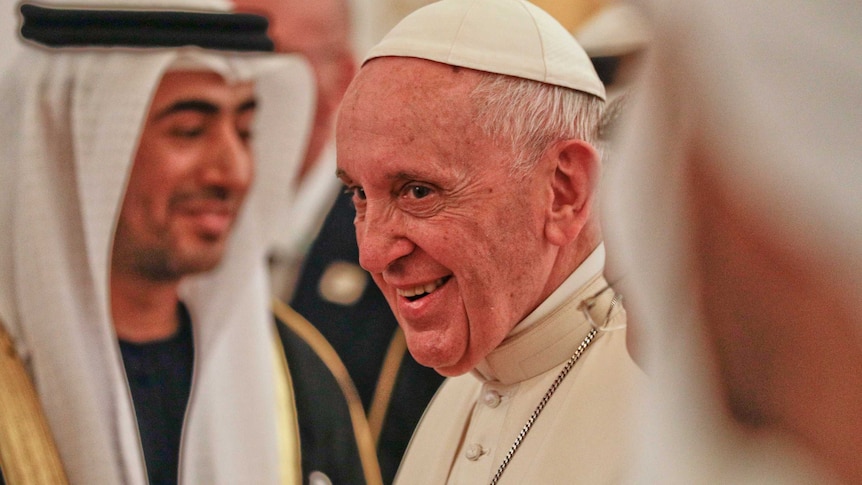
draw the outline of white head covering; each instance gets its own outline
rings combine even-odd
[[[442,0],[419,9],[403,19],[367,55],[365,61],[382,56],[414,57],[477,70],[523,78],[582,91],[605,99],[605,91],[588,56],[568,31],[546,12],[525,0]]]
[[[182,445],[180,472],[183,483],[278,483],[279,470],[276,411],[273,319],[269,310],[269,287],[264,256],[279,205],[273,196],[290,185],[291,164],[298,165],[312,112],[312,79],[303,61],[293,56],[234,54],[191,48],[159,49],[99,48],[48,49],[28,45],[1,86],[0,127],[0,319],[7,324],[21,354],[29,366],[71,482],[85,484],[145,484],[144,466],[132,404],[110,315],[109,273],[113,234],[149,102],[166,70],[191,63],[217,71],[227,78],[254,76],[260,105],[256,141],[256,179],[233,232],[222,264],[214,271],[184,280],[180,293],[190,312],[194,327],[196,362]],[[228,2],[213,0],[172,1],[148,3],[193,10],[226,10]]]
[[[708,357],[695,283],[691,277],[694,214],[684,197],[692,178],[684,176],[686,164],[703,163],[737,199],[769,223],[769,229],[805,260],[813,261],[845,286],[844,299],[859,305],[862,288],[862,138],[859,131],[862,121],[862,64],[856,61],[862,54],[862,9],[852,2],[830,2],[828,7],[803,1],[786,2],[779,8],[762,2],[690,0],[676,2],[655,0],[649,3],[655,37],[624,130],[620,157],[608,168],[604,205],[605,236],[609,254],[626,273],[625,294],[637,324],[643,326],[646,362],[654,387],[650,402],[643,408],[646,420],[640,443],[641,458],[633,480],[638,483],[824,483],[812,476],[786,443],[747,442],[735,435],[723,416],[712,362]],[[693,150],[711,155],[692,161]],[[862,350],[862,327],[858,344]]]

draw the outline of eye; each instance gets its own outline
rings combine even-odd
[[[361,187],[355,186],[349,186],[344,188],[344,193],[349,194],[355,199],[361,200],[365,200],[366,196],[364,191]]]
[[[406,188],[404,196],[407,197],[411,197],[417,199],[421,199],[428,196],[432,193],[431,189],[425,186],[419,185],[411,185]]]
[[[175,137],[191,139],[196,138],[204,134],[204,126],[197,126],[195,127],[176,127],[170,130],[170,134]]]
[[[183,139],[195,139],[206,135],[209,124],[207,115],[199,112],[186,110],[168,115],[160,121],[166,129],[168,134],[173,137]]]

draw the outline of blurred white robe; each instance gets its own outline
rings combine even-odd
[[[830,479],[786,437],[743,434],[727,418],[706,343],[692,266],[693,211],[686,202],[685,191],[694,190],[685,169],[695,153],[709,152],[710,157],[698,158],[755,213],[764,215],[776,237],[844,283],[849,301],[857,301],[862,285],[862,135],[862,62],[862,10],[856,2],[780,2],[643,0],[639,2],[652,22],[653,42],[634,90],[636,97],[624,126],[619,157],[609,166],[604,188],[605,237],[616,266],[626,274],[624,291],[639,325],[654,393],[643,408],[638,463],[630,481],[645,484],[750,483],[828,483]]]

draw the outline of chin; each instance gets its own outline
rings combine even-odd
[[[177,268],[177,272],[186,275],[191,275],[210,271],[218,267],[224,256],[223,245],[216,250],[210,248],[187,251],[182,255],[175,258],[175,268]]]
[[[441,375],[448,377],[455,377],[467,373],[475,367],[476,363],[469,360],[463,350],[454,355],[449,355],[455,352],[445,352],[446,349],[419,349],[415,352],[411,347],[411,353],[416,361],[424,366],[432,368]]]
[[[443,348],[433,345],[426,345],[427,338],[406,335],[407,345],[411,354],[416,361],[423,366],[432,368],[443,376],[453,376],[463,374],[466,370],[460,372],[456,371],[460,368],[459,359],[464,356],[462,352],[458,352],[459,355],[453,356],[453,349]]]
[[[456,377],[464,374],[472,370],[476,366],[464,366],[454,365],[456,366],[442,367],[434,367],[434,370],[439,374],[446,377]]]

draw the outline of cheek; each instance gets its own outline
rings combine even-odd
[[[196,151],[188,149],[179,149],[172,145],[171,141],[164,138],[152,137],[145,145],[143,141],[135,160],[134,166],[129,179],[129,192],[133,191],[146,197],[156,199],[162,194],[170,192],[180,181],[189,177],[189,173],[193,168],[196,161],[201,156]]]
[[[172,200],[176,193],[182,190],[183,181],[188,178],[174,169],[178,167],[167,167],[156,164],[141,164],[136,166],[130,178],[124,200],[124,214],[137,220],[144,221],[150,226],[162,226],[168,224]]]
[[[473,243],[468,251],[454,251],[458,260],[457,269],[461,269],[461,275],[456,273],[470,322],[484,321],[481,328],[474,328],[470,332],[498,336],[499,332],[507,333],[506,323],[514,323],[520,319],[523,308],[526,304],[524,301],[532,286],[540,286],[530,278],[537,273],[535,255],[537,248],[530,244],[522,228],[501,226],[487,228],[486,232],[476,236],[472,241],[484,241],[484,243]],[[492,327],[495,325],[504,325],[503,329]]]
[[[489,267],[495,274],[491,282],[496,288],[505,288],[515,286],[521,287],[530,276],[542,272],[537,266],[543,252],[542,245],[543,239],[541,229],[530,213],[517,208],[509,212],[505,212],[498,218],[491,220],[491,225],[486,228],[485,236],[488,242],[483,263]]]
[[[152,176],[152,171],[148,168],[150,164],[143,160],[138,160],[131,174],[124,194],[123,209],[123,216],[130,216],[134,215],[138,216],[142,213],[153,211],[154,209],[152,200],[160,189],[157,178]]]
[[[553,256],[544,243],[540,231],[535,228],[535,222],[529,215],[517,218],[510,216],[508,220],[488,228],[489,244],[474,259],[476,283],[464,298],[469,302],[468,311],[471,321],[483,321],[484,328],[470,330],[483,335],[482,340],[487,340],[494,344],[499,343],[538,303],[554,263]]]

